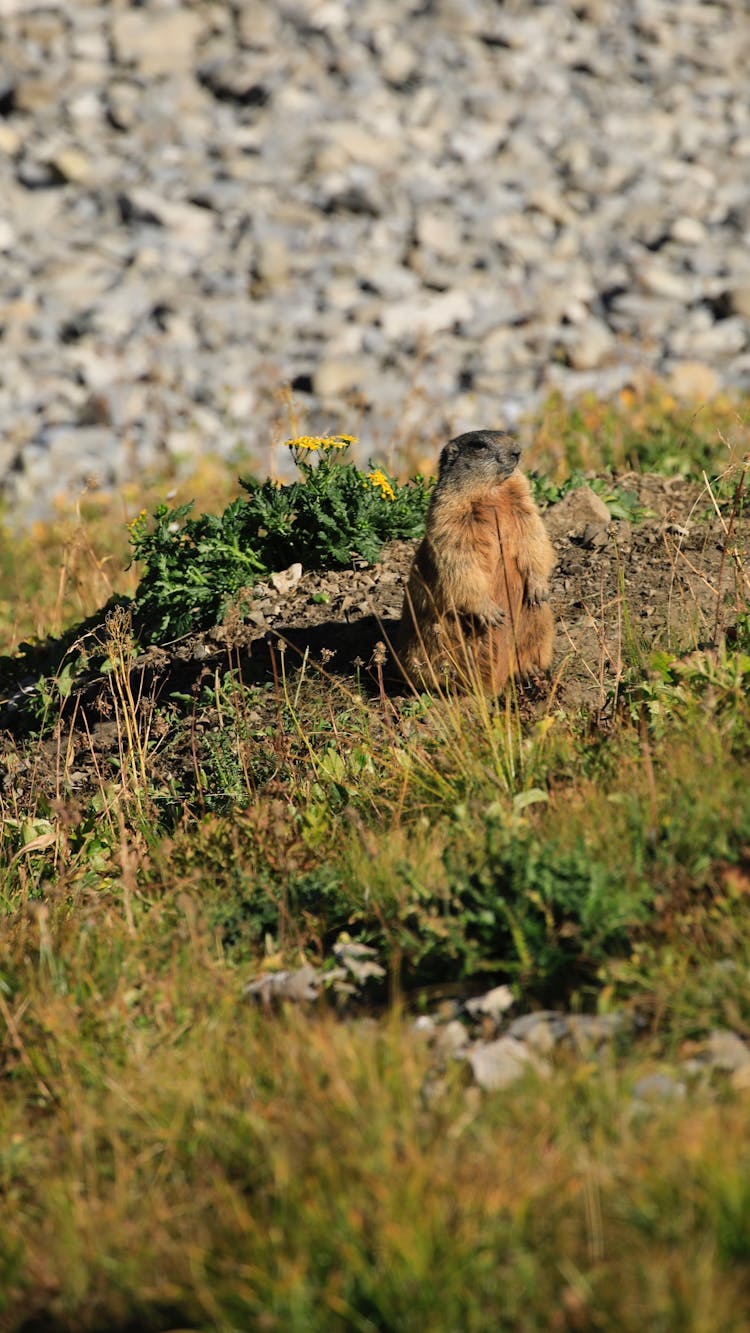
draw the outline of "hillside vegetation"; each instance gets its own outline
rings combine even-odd
[[[346,463],[346,439],[296,438],[298,480],[286,486],[206,472],[168,502],[160,482],[3,541],[0,682],[0,1330],[257,1330],[393,1333],[504,1330],[745,1330],[750,1322],[750,569],[748,401],[726,400],[688,411],[656,387],[609,401],[549,402],[533,427],[525,461],[555,537],[557,648],[549,690],[511,690],[505,698],[414,696],[395,680],[388,651],[430,484]],[[612,519],[593,534],[569,531],[561,505],[587,482]]]

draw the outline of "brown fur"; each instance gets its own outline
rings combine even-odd
[[[527,477],[516,471],[489,484],[480,474],[474,484],[471,468],[463,467],[461,478],[441,475],[431,503],[426,534],[417,551],[408,582],[398,641],[398,659],[405,676],[420,689],[443,685],[447,679],[465,686],[475,684],[495,694],[503,689],[511,675],[532,675],[549,670],[555,625],[547,601],[548,579],[556,561],[553,548],[532,498]]]

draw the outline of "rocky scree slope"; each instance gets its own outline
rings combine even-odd
[[[46,512],[53,495],[94,481],[107,486],[170,459],[189,465],[201,450],[231,455],[240,444],[268,471],[268,441],[293,433],[278,394],[290,383],[305,429],[358,431],[383,457],[428,454],[450,431],[512,423],[551,388],[611,390],[645,371],[668,376],[675,392],[704,399],[720,387],[750,383],[750,104],[745,94],[750,54],[750,15],[743,0],[583,0],[579,3],[478,0],[283,0],[282,4],[232,0],[96,4],[81,0],[0,0],[0,492],[22,522]]]

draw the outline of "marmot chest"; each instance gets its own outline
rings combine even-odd
[[[483,500],[474,502],[467,514],[466,537],[482,561],[488,573],[493,574],[509,561],[514,561],[517,553],[519,535],[517,522],[509,506],[500,499],[494,501]]]

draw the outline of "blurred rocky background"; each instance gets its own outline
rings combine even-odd
[[[114,483],[166,463],[188,467],[200,452],[247,453],[267,472],[271,445],[294,429],[359,433],[364,454],[389,459],[429,452],[447,431],[514,423],[552,389],[610,392],[651,371],[666,378],[675,394],[702,400],[723,387],[750,388],[750,12],[745,0],[548,0],[233,0],[88,3],[82,0],[0,0],[0,490],[14,517],[34,518],[58,492]],[[289,413],[284,385],[292,385],[297,421]]]

